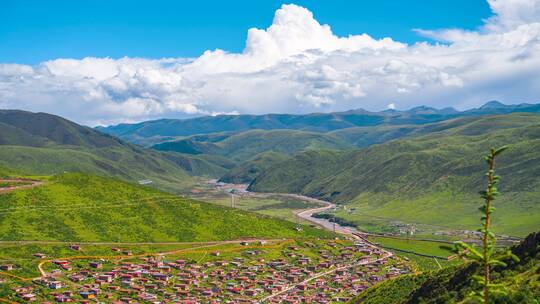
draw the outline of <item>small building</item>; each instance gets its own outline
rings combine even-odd
[[[75,244],[71,245],[70,244],[69,248],[76,251],[80,251],[81,250],[81,246],[79,245],[73,245]]]
[[[48,283],[48,288],[53,289],[59,289],[63,287],[63,285],[61,281],[52,281]]]
[[[84,299],[93,299],[95,298],[95,294],[87,291],[82,291],[84,292],[80,292],[80,296]]]
[[[36,295],[31,293],[26,293],[28,294],[24,294],[20,297],[24,300],[27,301],[35,301],[36,299]]]

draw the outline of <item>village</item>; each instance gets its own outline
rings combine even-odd
[[[111,252],[121,254],[125,258],[105,259],[57,259],[47,260],[46,256],[35,253],[34,258],[43,259],[44,269],[41,277],[13,288],[14,302],[41,303],[67,302],[84,303],[102,302],[111,303],[342,303],[379,281],[411,272],[409,266],[388,252],[360,240],[355,242],[347,240],[312,240],[308,241],[288,240],[278,241],[252,240],[232,245],[209,249],[196,255],[165,255],[131,256],[132,252],[114,247]],[[72,251],[83,250],[80,245],[71,245]],[[3,266],[6,271],[11,270]]]

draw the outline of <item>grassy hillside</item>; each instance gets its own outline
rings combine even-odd
[[[275,152],[283,154],[290,155],[306,150],[327,149],[349,149],[354,147],[343,140],[336,137],[319,133],[293,130],[251,130],[245,132],[224,136],[219,140],[212,139],[212,141],[198,137],[194,137],[177,141],[163,143],[153,146],[154,149],[165,151],[172,151],[195,154],[207,154],[223,156],[238,162],[248,160],[260,153],[269,152]]]
[[[42,146],[57,145],[65,145],[83,147],[97,148],[117,146],[125,146],[126,144],[111,136],[96,131],[91,128],[82,126],[57,116],[44,113],[34,113],[16,110],[0,110],[0,123],[2,127],[0,133],[0,145]]]
[[[398,125],[385,125],[365,127],[356,127],[338,130],[327,133],[328,134],[339,138],[360,148],[368,147],[374,144],[384,143],[389,141],[406,137],[411,137],[424,135],[435,132],[439,132],[454,128],[464,124],[467,124],[477,120],[482,119],[476,116],[472,116],[458,119],[452,119],[433,123],[416,125],[412,124]],[[502,124],[500,127],[504,127]]]
[[[261,237],[266,238],[289,237],[323,237],[331,235],[318,229],[306,227],[300,232],[295,231],[293,223],[257,214],[173,196],[148,187],[138,186],[112,179],[83,174],[68,173],[55,176],[49,179],[46,185],[26,190],[20,190],[0,195],[0,239],[5,240],[37,240],[139,242],[202,241],[235,239],[243,237]]]
[[[361,218],[372,216],[386,218],[390,221],[401,220],[411,222],[463,228],[475,227],[476,215],[470,214],[471,206],[477,203],[477,191],[481,190],[483,181],[482,158],[483,152],[493,146],[511,145],[511,150],[498,162],[499,172],[504,178],[500,188],[504,194],[501,198],[500,211],[496,218],[495,227],[498,232],[519,235],[524,235],[530,231],[540,228],[540,206],[538,202],[540,179],[540,153],[540,116],[527,114],[511,114],[513,115],[487,117],[463,123],[459,121],[453,122],[456,127],[405,140],[398,140],[355,151],[311,151],[303,153],[270,168],[258,176],[250,186],[252,191],[301,193],[346,204],[355,210],[340,211],[339,216],[361,223]]]
[[[138,149],[128,149],[120,147],[113,147],[97,149],[72,148],[60,146],[54,147],[41,147],[7,146],[0,146],[0,165],[9,168],[26,175],[48,175],[66,172],[84,172],[119,178],[128,181],[135,182],[139,180],[148,179],[152,180],[154,186],[165,190],[176,191],[189,187],[193,182],[183,168],[168,160],[157,152],[145,151]]]
[[[159,154],[163,157],[179,166],[191,176],[218,178],[227,173],[231,168],[235,167],[236,163],[224,157],[213,155],[202,154],[200,155],[189,155],[173,152],[164,152]]]
[[[264,152],[257,155],[253,158],[233,168],[227,173],[221,177],[219,181],[228,183],[245,184],[249,183],[259,174],[263,171],[269,168],[273,165],[288,159],[287,155],[281,153],[271,152]]]
[[[188,187],[194,183],[189,175],[202,175],[216,177],[223,175],[233,164],[217,157],[169,154],[142,148],[124,142],[111,136],[74,123],[57,116],[43,113],[33,113],[22,111],[0,110],[0,166],[29,175],[37,174],[42,175],[47,175],[65,172],[84,172],[114,177],[129,181],[136,181],[144,179],[151,179],[156,187],[172,191],[178,191]]]
[[[351,301],[350,304],[362,303],[366,304],[385,303],[390,304],[427,303],[475,303],[467,300],[467,295],[475,289],[472,276],[479,274],[479,270],[474,264],[464,264],[459,266],[450,267],[437,272],[403,276],[387,281],[367,290]],[[496,284],[505,285],[508,295],[492,295],[492,303],[537,303],[540,296],[540,258],[539,254],[540,234],[532,233],[521,244],[511,249],[520,258],[519,262],[508,260],[504,261],[509,265],[495,267],[492,274]]]

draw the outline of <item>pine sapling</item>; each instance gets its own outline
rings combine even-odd
[[[481,232],[482,238],[482,248],[477,248],[476,246],[462,242],[455,242],[456,249],[462,258],[472,261],[480,265],[482,269],[482,276],[474,276],[474,280],[481,285],[482,290],[478,292],[474,292],[471,297],[485,304],[489,303],[491,295],[495,293],[504,294],[506,293],[503,285],[491,283],[491,268],[498,265],[505,266],[507,265],[494,257],[496,242],[496,235],[491,231],[492,215],[495,210],[493,204],[499,193],[497,189],[497,185],[501,178],[495,174],[495,158],[509,147],[504,146],[498,149],[491,148],[490,152],[485,158],[488,165],[488,170],[486,174],[487,180],[487,186],[486,190],[479,192],[485,203],[479,209],[482,214],[481,220],[483,226],[477,231]],[[505,255],[516,259],[518,258],[509,251]]]

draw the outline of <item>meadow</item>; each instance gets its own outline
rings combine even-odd
[[[306,226],[300,231],[296,231],[294,223],[250,212],[184,198],[168,194],[152,188],[140,186],[113,179],[78,173],[70,173],[51,177],[45,185],[31,189],[19,190],[0,195],[0,240],[8,241],[27,240],[109,242],[169,242],[230,240],[247,237],[271,238],[278,237],[331,237],[331,233]]]
[[[262,196],[246,195],[243,196],[235,195],[235,208],[253,212],[297,223],[308,224],[311,223],[296,216],[295,211],[320,207],[323,205],[312,202],[308,202],[301,200],[288,197],[276,196],[270,196],[260,195]],[[223,206],[231,206],[231,199],[229,194],[223,193],[218,193],[216,194],[208,194],[199,198],[203,201]]]

